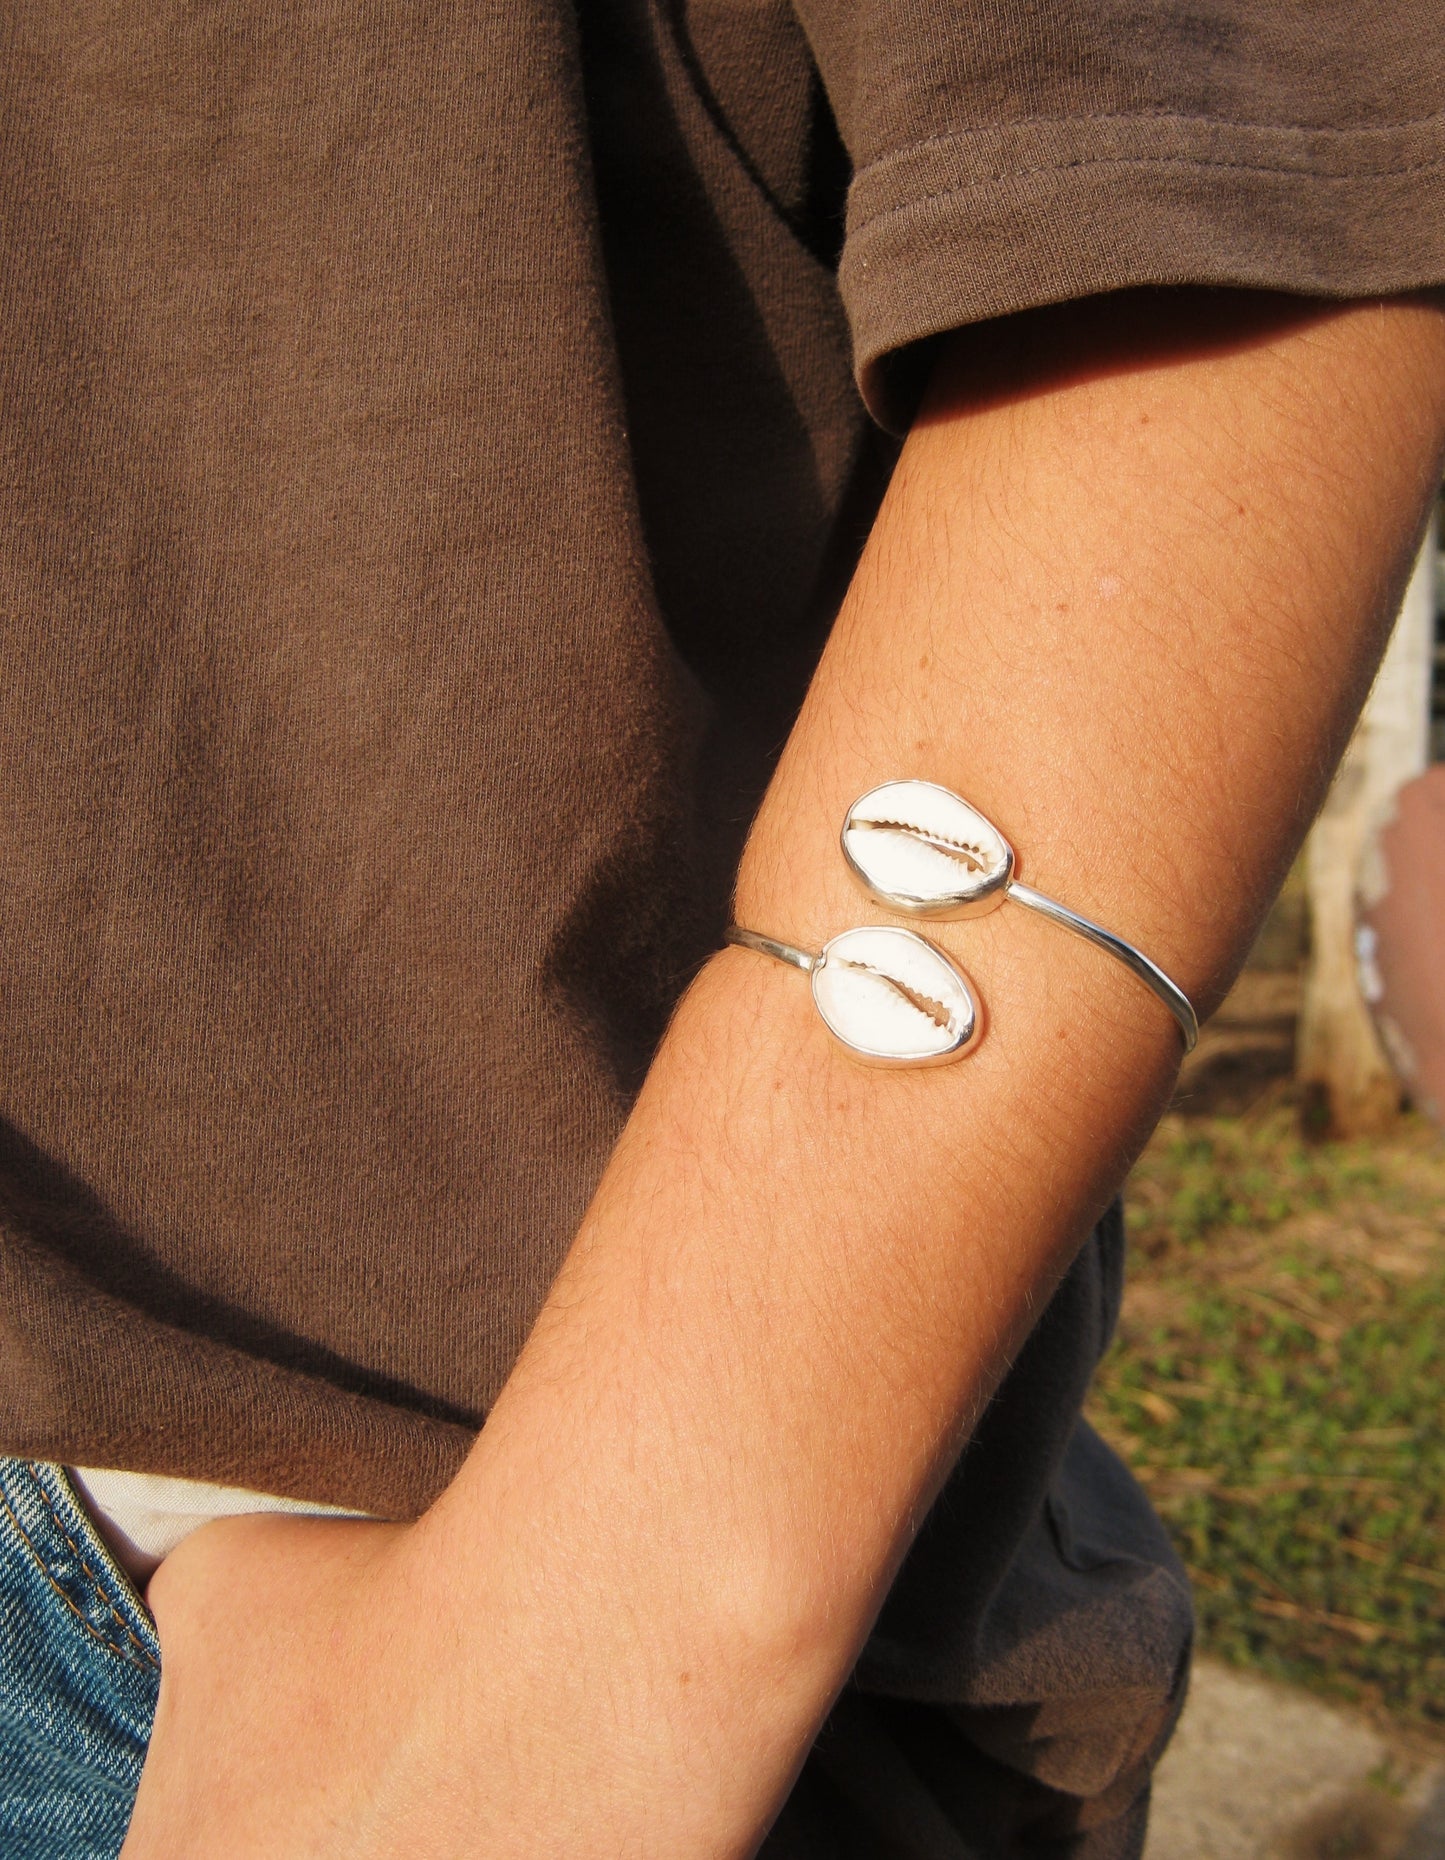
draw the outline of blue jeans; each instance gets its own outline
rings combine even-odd
[[[64,1475],[57,1467],[0,1457],[0,1855],[6,1860],[115,1860],[129,1823],[157,1700],[160,1672],[158,1641],[149,1615],[80,1508]]]

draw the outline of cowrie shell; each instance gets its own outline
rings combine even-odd
[[[939,949],[911,930],[891,926],[867,926],[848,930],[827,941],[811,969],[811,985],[816,1008],[832,1034],[861,1059],[880,1065],[929,1065],[964,1056],[980,1032],[977,1007],[965,977]]]
[[[841,836],[843,855],[856,875],[873,895],[903,913],[930,916],[981,914],[1000,904],[1013,875],[1014,851],[990,821],[959,796],[929,781],[905,780],[886,783],[867,792],[848,810]]]

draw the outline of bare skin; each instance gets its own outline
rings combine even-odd
[[[990,1021],[978,1053],[954,1068],[908,1075],[857,1068],[818,1025],[801,977],[742,950],[719,954],[683,1001],[549,1303],[465,1469],[428,1515],[411,1527],[256,1519],[208,1527],[165,1562],[150,1587],[165,1656],[160,1711],[124,1860],[509,1856],[509,1860],[729,1860],[752,1853],[856,1653],[922,1513],[990,1390],[1164,1104],[1181,1054],[1177,1029],[1157,1001],[1105,957],[1016,906],[977,922],[930,928],[972,976]],[[917,773],[963,791],[1022,849],[1026,877],[1141,945],[1207,1010],[1227,985],[1318,801],[1379,654],[1445,452],[1445,311],[1434,301],[1323,308],[1184,292],[1121,298],[962,335],[947,351],[749,845],[739,880],[739,919],[802,944],[888,914],[855,891],[835,850],[843,808],[879,779]]]

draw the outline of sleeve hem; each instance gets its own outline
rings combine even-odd
[[[863,167],[854,182],[840,283],[853,328],[859,385],[874,417],[895,432],[908,424],[918,383],[918,343],[966,324],[1038,306],[1136,286],[1196,284],[1271,289],[1340,299],[1393,294],[1445,282],[1445,116],[1407,125],[1346,131],[1225,124],[1166,116],[1055,120],[933,138]]]

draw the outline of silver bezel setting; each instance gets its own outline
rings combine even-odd
[[[844,931],[825,942],[809,973],[815,1008],[833,1038],[862,1063],[880,1067],[918,1069],[951,1063],[966,1056],[978,1042],[983,1028],[978,1001],[966,976],[953,959],[928,939],[902,926],[866,925]],[[830,964],[835,971],[841,963],[851,961],[847,950],[864,938],[887,939],[898,945],[914,946],[938,972],[946,972],[959,1000],[958,1012],[950,1016],[953,1037],[947,1045],[934,1052],[906,1053],[869,1045],[848,1036],[837,1024],[820,997],[820,978],[825,986]],[[880,965],[858,963],[896,989],[907,986]]]
[[[922,918],[957,919],[988,914],[1001,904],[1013,879],[1016,861],[1013,848],[996,827],[971,804],[942,785],[921,780],[894,780],[870,788],[848,808],[840,833],[840,847],[850,871],[869,894],[902,914]],[[877,867],[888,850],[885,839],[911,837],[927,856],[931,851],[939,865],[938,882],[925,889],[920,881],[911,889],[882,882]],[[942,862],[945,858],[955,866],[951,874]],[[879,846],[868,846],[876,836]]]

